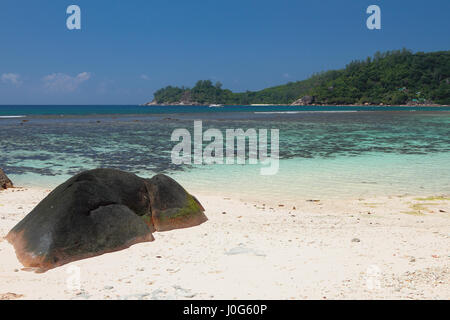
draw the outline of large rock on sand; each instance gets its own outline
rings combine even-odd
[[[188,206],[182,207],[181,198],[191,199],[192,197],[175,181],[163,175],[159,175],[152,179],[143,179],[133,174],[111,169],[97,169],[78,174],[56,188],[10,231],[6,238],[14,247],[19,261],[26,267],[35,267],[43,271],[77,260],[91,257],[123,249],[140,242],[154,241],[152,234],[156,226],[161,226],[160,221],[173,221],[171,208],[179,208],[183,214],[183,222],[173,227],[165,223],[163,228],[156,229],[165,230],[195,226],[207,220],[200,204],[191,207],[189,201],[185,202]],[[153,209],[158,213],[156,220],[153,214]],[[160,181],[171,181],[166,183],[161,187]],[[163,219],[167,213],[169,219]]]
[[[0,190],[4,189],[11,188],[13,187],[13,183],[11,181],[6,175],[2,169],[0,169]]]

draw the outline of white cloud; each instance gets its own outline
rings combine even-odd
[[[4,83],[12,84],[16,86],[20,86],[23,82],[19,79],[21,78],[19,74],[11,73],[3,73],[1,77],[1,81]]]
[[[290,74],[286,73],[284,73],[283,76],[285,78],[290,78]]]
[[[65,92],[72,92],[76,90],[82,83],[90,79],[91,73],[87,72],[83,72],[73,77],[63,73],[54,73],[46,76],[42,79],[44,83],[44,87],[50,91]]]
[[[146,80],[150,80],[149,76],[145,74],[142,74],[140,77],[141,79]]]

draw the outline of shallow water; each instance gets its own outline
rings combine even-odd
[[[450,112],[415,109],[388,111],[360,107],[289,109],[276,107],[251,109],[226,107],[217,111],[204,107],[181,107],[165,109],[173,113],[162,113],[159,109],[139,115],[134,109],[147,110],[151,108],[135,107],[128,113],[114,105],[115,114],[99,113],[97,106],[89,112],[82,108],[83,113],[75,114],[64,107],[52,107],[53,113],[46,107],[35,107],[31,113],[17,107],[0,107],[0,114],[9,118],[0,118],[0,167],[4,169],[17,185],[54,187],[72,175],[86,169],[108,167],[131,171],[144,176],[150,176],[158,172],[164,172],[179,180],[187,189],[202,192],[218,193],[260,199],[272,198],[284,201],[325,197],[355,197],[402,194],[450,194]],[[280,168],[278,174],[271,176],[260,176],[261,165],[175,165],[171,163],[170,152],[176,143],[169,139],[175,128],[186,128],[193,133],[193,120],[203,120],[203,129],[218,128],[225,134],[225,129],[280,129]],[[25,118],[12,118],[8,116],[25,114]]]

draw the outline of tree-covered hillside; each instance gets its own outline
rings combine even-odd
[[[366,103],[375,104],[383,103],[393,105],[411,102],[432,102],[440,104],[450,104],[450,51],[427,53],[418,53],[414,54],[406,50],[381,53],[376,53],[374,57],[363,61],[353,61],[344,69],[339,72],[339,76],[314,88],[309,94],[315,97],[315,101],[322,103],[335,104],[362,104]]]
[[[376,53],[373,58],[368,58],[362,61],[353,61],[343,69],[324,72],[314,75],[308,79],[253,92],[234,93],[226,89],[222,89],[221,83],[214,84],[208,80],[198,81],[193,88],[180,88],[171,86],[161,89],[154,93],[154,103],[161,104],[172,104],[177,103],[190,104],[203,104],[218,103],[230,105],[265,104],[290,104],[304,96],[311,96],[307,103],[322,104],[382,104],[394,105],[410,103],[424,103],[450,104],[450,51],[426,53],[421,52],[415,53],[405,50]]]

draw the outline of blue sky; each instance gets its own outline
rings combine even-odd
[[[306,78],[315,72],[343,67],[352,60],[370,56],[379,51],[407,48],[417,51],[450,50],[450,0],[409,1],[345,0],[275,1],[257,0],[94,0],[28,0],[2,0],[0,4],[0,104],[138,104],[151,100],[154,91],[169,84],[192,86],[199,78],[222,82],[224,86],[235,91],[256,90]],[[381,7],[382,30],[368,30],[366,26],[366,8],[373,3]],[[82,29],[69,31],[66,26],[66,8],[74,3],[81,8]]]

